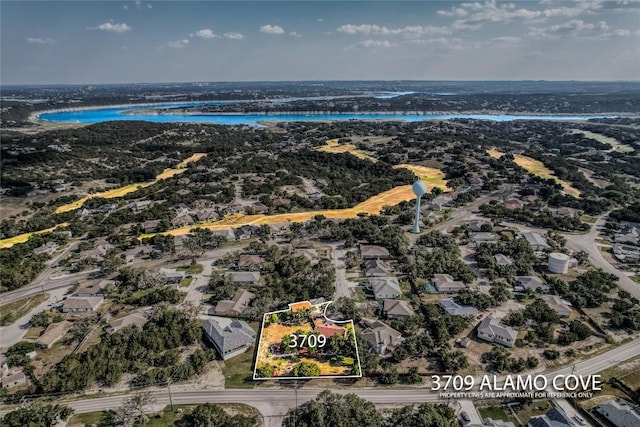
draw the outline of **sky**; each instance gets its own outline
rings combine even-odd
[[[539,1],[491,1],[468,2],[432,1],[96,1],[23,1],[1,0],[0,5],[0,84],[75,84],[216,81],[357,80],[640,80],[640,1],[631,0]]]

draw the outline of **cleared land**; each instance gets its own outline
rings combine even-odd
[[[327,218],[338,219],[356,218],[360,212],[374,215],[380,213],[384,206],[393,206],[403,201],[408,201],[416,198],[409,184],[393,188],[374,196],[351,208],[328,210],[320,210],[304,212],[271,215],[259,214],[252,215],[234,214],[217,221],[204,222],[194,226],[188,226],[169,230],[161,234],[177,236],[187,234],[194,228],[205,228],[213,231],[240,227],[244,225],[258,225],[280,223],[311,221],[316,215],[322,215]],[[403,164],[395,166],[409,169],[427,183],[429,187],[437,187],[445,191],[450,191],[446,184],[443,172],[439,169],[417,165]],[[150,237],[155,234],[144,234],[139,237],[141,239]]]
[[[514,157],[514,162],[519,166],[528,171],[528,172],[544,179],[552,179],[562,186],[564,193],[575,197],[579,197],[580,191],[572,186],[570,183],[559,178],[541,162],[526,156],[515,154]],[[503,157],[504,153],[494,149],[487,150],[487,153],[494,158],[498,158]]]
[[[608,136],[588,131],[577,129],[571,129],[569,130],[575,134],[581,134],[588,138],[595,140],[604,144],[610,145],[612,147],[611,151],[616,151],[622,153],[630,153],[636,150],[632,147],[626,144],[622,144],[617,140]]]
[[[97,197],[104,198],[113,198],[122,197],[139,189],[144,188],[153,184],[160,180],[170,178],[184,171],[188,164],[192,162],[197,161],[206,156],[206,153],[196,153],[179,163],[175,168],[168,168],[156,176],[155,180],[142,183],[135,183],[93,194],[88,195],[78,200],[61,206],[56,209],[55,213],[63,213],[80,208],[87,200]]]
[[[0,306],[0,326],[6,326],[25,315],[30,311],[49,298],[49,294],[40,294],[35,296],[25,298]]]
[[[327,144],[316,149],[319,151],[330,153],[349,153],[361,159],[369,160],[373,162],[377,162],[377,159],[371,156],[372,153],[359,149],[355,145],[351,144],[340,144],[338,139],[332,139],[325,142]]]
[[[212,230],[220,230],[240,227],[244,225],[256,225],[280,223],[311,221],[316,215],[322,215],[327,218],[338,219],[356,218],[358,213],[379,214],[384,206],[392,206],[404,201],[411,200],[415,198],[410,185],[406,185],[397,187],[374,196],[359,204],[352,208],[329,210],[322,210],[294,213],[269,215],[261,214],[250,215],[236,214],[226,217],[218,221],[206,222],[193,226],[187,226],[166,231],[159,234],[172,235],[176,236],[179,235],[189,234],[192,229],[197,228],[204,228]],[[148,238],[155,234],[142,234],[139,239]]]
[[[34,232],[26,233],[11,237],[6,239],[0,240],[0,249],[9,248],[16,244],[23,243],[27,242],[31,236],[37,234],[41,234],[51,232],[55,230],[60,227],[64,227],[68,226],[68,222],[64,222],[53,227],[38,231]]]
[[[319,369],[319,376],[353,376],[354,363],[358,363],[356,354],[332,354],[328,357],[307,354],[301,349],[289,351],[290,355],[274,352],[273,348],[279,347],[285,337],[296,334],[307,335],[312,335],[324,324],[324,320],[316,317],[326,309],[327,303],[312,306],[309,311],[308,318],[303,318],[293,322],[289,319],[285,320],[292,324],[284,324],[280,319],[284,316],[296,311],[295,305],[302,303],[290,304],[289,310],[266,313],[263,317],[263,322],[261,330],[255,364],[256,368],[267,366],[275,367],[272,378],[294,378],[293,369],[298,363],[307,362],[316,365]],[[352,320],[340,324],[345,330],[345,339],[354,342],[355,338]],[[271,315],[278,315],[278,320],[273,324],[271,320]]]
[[[429,191],[432,187],[436,187],[446,192],[451,190],[447,186],[447,181],[444,179],[445,175],[440,169],[418,165],[412,164],[402,164],[394,166],[397,168],[404,168],[409,170],[412,172],[427,184],[429,188],[428,189]]]

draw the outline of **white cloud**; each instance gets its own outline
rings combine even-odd
[[[522,22],[533,21],[543,22],[551,18],[574,18],[582,14],[599,11],[602,7],[603,1],[597,0],[575,1],[568,6],[556,7],[550,7],[534,10],[521,7],[515,3],[498,3],[494,0],[489,0],[482,3],[478,2],[470,3],[462,3],[447,10],[440,10],[436,13],[442,16],[458,18],[452,24],[453,28],[461,30],[477,30],[485,24],[511,22],[518,21]],[[547,1],[539,4],[549,4]]]
[[[99,25],[95,27],[88,27],[88,29],[105,31],[119,33],[123,33],[132,29],[125,23],[114,23],[110,21]]]
[[[283,28],[277,25],[275,25],[267,24],[260,27],[260,32],[268,34],[273,34],[277,35],[280,34],[284,34],[285,32]]]
[[[316,21],[322,23],[324,22],[324,19],[320,18],[317,18]]]
[[[574,19],[561,24],[558,24],[545,27],[530,27],[528,33],[531,37],[540,38],[560,38],[579,37],[601,37],[620,36],[631,35],[627,30],[617,30],[609,32],[609,27],[607,23],[603,21],[599,21],[595,23],[588,23],[582,20]]]
[[[423,26],[408,26],[400,28],[390,28],[373,24],[363,24],[359,25],[349,24],[344,24],[335,29],[341,33],[350,34],[384,35],[386,36],[395,35],[401,35],[410,38],[416,38],[424,36],[450,34],[451,30],[445,27]]]
[[[240,40],[245,38],[246,37],[242,34],[237,32],[225,32],[223,36],[228,39],[236,40]]]
[[[126,10],[124,11],[128,10],[128,5],[126,4],[123,5],[123,10]]]
[[[489,41],[490,44],[494,44],[513,45],[518,44],[522,41],[522,37],[508,36],[501,36],[493,38]]]
[[[357,47],[368,48],[388,48],[397,46],[397,44],[393,43],[388,40],[378,40],[368,39],[360,42],[356,44]]]
[[[147,7],[148,9],[152,9],[154,7],[149,3],[148,2]]]
[[[302,35],[294,31],[292,32],[290,32],[289,35],[293,37],[300,38],[302,37]]]
[[[172,41],[168,43],[168,46],[172,48],[180,49],[188,47],[189,41],[188,39],[182,39],[180,40]]]
[[[197,31],[196,30],[195,35],[198,37],[208,39],[219,37],[210,29],[202,29]]]
[[[436,38],[424,39],[417,39],[408,41],[413,44],[426,45],[431,45],[437,47],[440,51],[457,50],[465,49],[465,45],[462,39],[457,38],[453,38],[440,37]]]
[[[47,45],[51,45],[56,44],[54,40],[50,38],[37,38],[27,37],[26,39],[28,43],[33,44]]]

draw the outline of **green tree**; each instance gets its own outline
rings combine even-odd
[[[325,389],[314,399],[288,412],[283,423],[283,427],[295,427],[299,426],[312,427],[338,426],[343,427],[383,427],[383,418],[377,410],[374,404],[353,394],[337,394]]]
[[[320,368],[317,364],[310,362],[301,362],[294,367],[293,371],[293,375],[297,377],[312,377],[319,376],[321,371],[320,372]]]

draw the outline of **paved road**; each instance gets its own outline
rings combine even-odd
[[[605,259],[597,246],[595,242],[606,220],[606,214],[598,218],[587,234],[561,233],[567,240],[566,246],[570,249],[577,251],[583,250],[588,253],[591,264],[597,268],[600,268],[606,272],[616,275],[619,279],[618,286],[640,300],[640,284],[635,282],[623,272],[617,269]],[[521,231],[532,231],[543,235],[549,230],[542,228],[529,226],[517,223],[503,222],[503,224],[515,227]]]
[[[463,207],[457,208],[452,214],[450,218],[443,222],[436,225],[434,229],[444,233],[450,228],[459,224],[460,222],[469,220],[473,211],[477,210],[479,206],[491,200],[497,199],[506,200],[514,191],[514,185],[510,184],[502,184],[499,190],[487,195],[481,197]]]
[[[23,316],[15,321],[10,325],[0,328],[0,348],[6,349],[21,340],[27,333],[30,327],[30,322],[33,315],[48,308],[48,304],[61,300],[67,289],[62,288],[50,292],[48,299],[31,310]]]
[[[460,407],[460,412],[463,411],[467,413],[470,419],[470,424],[482,425],[482,420],[474,405],[474,403],[470,400],[461,400],[457,401]]]
[[[591,229],[589,233],[580,235],[574,234],[563,234],[567,241],[567,246],[572,249],[577,251],[582,250],[588,253],[590,262],[596,267],[600,268],[605,271],[616,275],[619,279],[618,286],[622,289],[628,292],[636,298],[640,299],[640,284],[636,283],[632,279],[609,263],[602,255],[598,247],[596,246],[595,241],[606,220],[606,214],[599,217]]]
[[[176,391],[172,393],[173,403],[202,403],[206,402],[223,403],[243,403],[256,407],[265,418],[266,425],[280,425],[283,416],[290,408],[295,406],[296,398],[296,392],[293,388],[289,390],[279,389],[252,389],[240,390],[229,389],[212,391]],[[558,375],[567,375],[573,373],[577,375],[591,375],[618,364],[624,361],[637,356],[640,345],[640,338],[636,338],[628,343],[584,361],[545,374],[549,383]],[[438,394],[427,389],[411,389],[407,390],[386,388],[368,389],[350,388],[352,389],[332,390],[341,393],[353,393],[378,405],[398,405],[415,403],[447,401],[440,398]],[[66,403],[78,413],[100,411],[120,406],[123,400],[131,395],[121,395],[101,398],[94,398],[74,401]],[[322,390],[302,388],[297,391],[297,400],[298,405],[314,398]],[[167,390],[153,392],[157,404],[168,405],[170,400]]]
[[[332,248],[335,271],[336,283],[334,297],[334,301],[341,297],[351,298],[351,288],[358,285],[357,283],[349,281],[346,276],[346,266],[344,260],[345,255],[347,251],[343,249],[338,249],[344,246],[340,244],[332,244]]]
[[[87,280],[89,272],[85,272],[57,278],[52,278],[45,282],[29,285],[13,291],[2,293],[0,296],[3,304],[15,301],[19,299],[39,294],[43,292],[48,293],[55,290],[66,288],[76,283]]]

